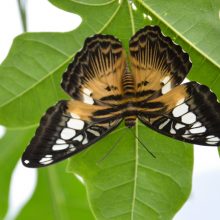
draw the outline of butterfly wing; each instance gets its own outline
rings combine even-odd
[[[101,104],[117,104],[116,100],[121,98],[122,90],[121,82],[122,76],[126,66],[126,57],[125,52],[120,41],[113,36],[109,35],[102,35],[98,34],[86,39],[83,49],[77,53],[75,57],[73,62],[69,65],[67,70],[63,76],[63,80],[61,84],[62,88],[72,97],[77,100],[83,100],[88,103],[93,103],[93,102]]]
[[[55,163],[71,156],[81,151],[102,138],[118,126],[122,118],[116,115],[112,116],[108,110],[104,106],[91,105],[78,101],[71,101],[60,101],[54,106],[48,109],[46,113],[41,120],[40,125],[36,131],[36,133],[23,155],[22,160],[23,164],[28,167],[40,167],[49,165]],[[109,112],[103,116],[96,116],[96,113],[102,111]]]
[[[195,144],[215,146],[220,144],[220,104],[217,100],[216,96],[207,86],[201,85],[195,82],[188,82],[190,83],[183,84],[176,87],[166,94],[148,102],[144,103],[138,117],[143,123],[158,132],[179,140]],[[149,108],[150,105],[153,108]]]
[[[179,84],[183,81],[190,69],[192,64],[189,60],[189,57],[187,53],[183,52],[182,48],[174,43],[172,41],[169,37],[165,37],[158,26],[147,26],[138,31],[131,39],[129,43],[131,69],[135,79],[136,89],[136,94],[140,99],[145,100],[150,98],[154,98],[166,93]]]
[[[125,68],[125,53],[119,40],[112,36],[108,35],[96,35],[86,39],[83,49],[77,53],[73,61],[68,67],[67,71],[64,73],[61,87],[75,100],[67,101],[62,101],[48,110],[41,120],[40,125],[26,150],[23,155],[22,160],[24,165],[30,167],[39,167],[49,165],[64,159],[74,154],[79,152],[99,140],[118,126],[121,120],[121,112],[116,107],[118,100],[122,98],[121,78]]]

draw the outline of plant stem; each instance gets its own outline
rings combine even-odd
[[[26,32],[27,31],[27,27],[26,12],[26,6],[27,0],[17,0],[18,4],[19,11],[20,15],[20,20],[21,18],[23,32]]]

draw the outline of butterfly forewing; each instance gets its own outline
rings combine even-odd
[[[118,126],[122,118],[118,117],[98,118],[92,115],[97,111],[103,110],[106,108],[101,106],[91,105],[76,101],[61,101],[57,104],[49,109],[48,110],[41,120],[40,125],[36,132],[35,136],[30,143],[23,155],[22,160],[23,164],[28,167],[39,167],[49,165],[64,159],[79,152],[99,140],[112,130]]]
[[[86,39],[83,49],[79,52],[76,55],[73,62],[69,66],[66,72],[64,73],[63,78],[61,85],[66,92],[72,97],[76,99],[90,103],[97,102],[115,104],[117,103],[117,99],[120,99],[122,94],[122,89],[121,85],[122,75],[125,69],[126,63],[125,52],[120,41],[114,37],[110,35],[96,35]],[[85,97],[85,96],[89,96],[89,99]]]
[[[122,98],[122,91],[121,82],[126,63],[125,62],[125,52],[120,41],[113,36],[109,35],[95,35],[86,39],[84,46],[76,55],[73,61],[68,67],[63,76],[62,87],[74,100],[68,101],[62,101],[50,108],[42,119],[34,137],[23,155],[22,161],[25,166],[34,167],[46,166],[64,159],[84,149],[97,141],[118,126],[122,119],[120,110],[111,107],[117,104]]]
[[[146,125],[161,133],[176,139],[187,142],[200,145],[207,145],[214,146],[220,144],[220,105],[217,101],[215,94],[211,92],[207,86],[201,85],[195,82],[190,82],[176,87],[172,90],[164,95],[150,101],[152,103],[160,103],[161,107],[160,109],[161,111],[157,113],[156,111],[150,114],[146,112],[143,104],[143,111],[139,113],[139,119]]]
[[[137,95],[141,100],[152,97],[156,97],[169,91],[174,87],[182,82],[191,68],[191,63],[188,54],[184,52],[180,46],[173,43],[169,37],[165,37],[158,26],[147,26],[144,28],[139,30],[131,39],[129,43],[131,70],[134,76]]]

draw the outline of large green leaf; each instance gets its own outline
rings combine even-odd
[[[181,2],[176,0],[167,2],[160,0],[155,2],[150,0],[140,1],[118,0],[92,0],[75,1],[67,0],[51,0],[52,3],[67,11],[79,14],[83,20],[79,28],[67,33],[29,33],[18,36],[15,40],[9,54],[0,67],[0,122],[10,127],[25,127],[36,124],[46,108],[62,98],[67,97],[62,91],[59,84],[63,72],[74,55],[82,46],[86,37],[95,33],[104,33],[113,34],[122,40],[123,44],[127,49],[129,37],[146,24],[159,24],[165,34],[170,36],[188,52],[193,62],[193,68],[189,75],[190,79],[196,80],[208,85],[220,96],[219,79],[219,33],[220,29],[218,25],[219,20],[215,13],[219,7],[218,2],[202,0]],[[99,219],[171,219],[186,200],[190,192],[192,169],[192,148],[183,144],[157,134],[139,124],[135,129],[136,134],[151,151],[156,155],[156,160],[146,152],[129,131],[124,132],[123,126],[89,149],[73,158],[69,167],[69,172],[76,172],[85,179],[89,199],[95,215]],[[97,162],[108,152],[108,148],[114,145],[120,135],[124,136],[113,151],[104,161]],[[22,218],[29,216],[25,212],[21,214]],[[54,172],[52,168],[45,172]],[[33,197],[34,202],[40,200]],[[214,10],[209,10],[211,5]],[[58,213],[58,217],[64,217]],[[46,184],[41,186],[46,188]],[[51,212],[50,217],[54,217]],[[72,181],[67,183],[71,185]]]
[[[157,158],[152,157],[133,135],[130,131],[123,126],[100,142],[86,151],[72,158],[68,168],[69,171],[76,173],[84,179],[89,195],[89,199],[95,215],[97,219],[105,220],[110,219],[115,219],[126,220],[130,219],[143,220],[171,219],[183,204],[187,198],[191,189],[192,148],[183,143],[177,143],[169,138],[157,134],[142,125],[138,125],[136,133],[146,146]],[[108,155],[109,150],[117,141],[118,143],[114,150]]]
[[[220,41],[219,14],[220,4],[219,0],[203,0],[189,1],[183,0],[181,3],[177,0],[172,2],[168,1],[159,0],[155,2],[154,0],[146,0],[142,1],[137,1],[143,3],[144,7],[157,17],[183,39],[193,48],[200,53],[201,53],[204,58],[210,61],[219,68],[220,66],[220,58],[219,54],[220,48]]]
[[[75,176],[71,175],[63,171],[65,171],[66,162],[64,162],[46,169],[40,169],[38,173],[38,182],[36,190],[32,198],[24,208],[19,215],[17,219],[23,220],[26,219],[32,219],[34,220],[45,219],[45,214],[47,220],[58,220],[62,219],[66,220],[71,219],[81,219],[92,220],[94,219],[90,210],[88,204],[86,200],[86,194],[84,186],[77,180]]]
[[[74,176],[64,172],[66,164],[66,162],[64,162],[47,169],[43,169],[39,170],[37,187],[33,196],[29,203],[24,208],[19,215],[17,219],[44,219],[46,214],[48,220],[61,219],[94,219],[89,209],[87,201],[84,187]],[[0,219],[3,219],[7,211],[8,207],[9,185],[10,187],[11,176],[17,162],[19,160],[24,149],[27,145],[31,136],[32,136],[35,129],[22,129],[21,130],[7,129],[6,135],[0,140],[1,153],[0,156],[0,190],[0,194],[1,198],[0,203]],[[27,179],[22,180],[23,182],[27,182],[28,176]],[[22,198],[17,198],[18,201]]]

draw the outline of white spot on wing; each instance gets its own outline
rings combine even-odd
[[[79,130],[83,129],[84,125],[84,121],[78,119],[74,119],[72,118],[67,122],[67,126],[70,128]]]
[[[93,92],[87,88],[83,88],[83,93],[86,95],[91,96],[89,95]]]
[[[214,137],[209,138],[208,141],[218,141],[216,142],[220,141],[220,139],[219,138],[214,136]]]
[[[28,160],[24,160],[25,165],[26,164],[29,164],[31,162]]]
[[[70,146],[67,144],[55,144],[54,146],[53,144],[52,150],[54,151],[58,151],[63,150],[68,148]]]
[[[75,151],[77,148],[72,144],[71,143],[69,150],[71,151]]]
[[[167,76],[160,81],[165,84],[170,80],[170,76]]]
[[[196,120],[196,115],[194,113],[190,112],[188,112],[188,113],[182,116],[182,122],[186,124],[191,124],[195,122]]]
[[[76,119],[80,119],[80,116],[79,115],[74,113],[70,113],[71,116]]]
[[[207,144],[214,145],[218,144],[218,142],[216,142],[206,141]]]
[[[172,134],[176,134],[176,132],[171,126],[170,133]]]
[[[162,89],[162,94],[166,94],[168,92],[172,89],[171,86],[171,82],[169,82],[163,86]]]
[[[95,135],[96,136],[100,136],[100,133],[98,131],[90,129],[87,129],[87,131]]]
[[[179,101],[175,104],[178,105],[182,104],[185,100],[186,99],[182,98],[179,100],[177,100]]]
[[[84,145],[88,143],[88,139],[86,138],[85,138],[82,143]]]
[[[85,88],[83,90],[83,102],[89,104],[94,104],[94,101],[92,97],[90,97],[91,93],[92,93],[89,89]]]
[[[83,135],[78,135],[78,136],[73,139],[73,140],[81,142],[83,138]]]
[[[183,104],[179,105],[176,107],[174,109],[172,113],[174,117],[179,117],[188,112],[188,107],[189,109],[188,104],[187,106],[184,102]]]
[[[50,158],[43,157],[39,162],[40,163],[44,165],[45,165],[49,164],[53,162],[54,161]]]
[[[214,135],[210,135],[205,138],[211,138],[216,137]]]
[[[92,98],[87,96],[83,94],[83,102],[88,104],[92,104],[90,105],[94,104],[94,100]]]
[[[206,129],[203,125],[202,127],[199,127],[190,129],[190,131],[192,134],[203,133],[207,130]]]
[[[180,123],[176,123],[175,128],[178,129],[185,127],[185,125]]]
[[[70,139],[74,137],[76,133],[75,130],[68,128],[64,128],[61,133],[61,138],[65,140],[66,140]]]
[[[202,126],[201,122],[197,122],[193,124],[192,128],[194,128]]]
[[[57,139],[56,144],[65,144],[66,142],[65,141],[61,139]]]
[[[168,119],[165,121],[161,124],[160,124],[158,128],[161,129],[162,129],[169,123],[170,119]]]
[[[189,134],[185,134],[183,135],[182,136],[182,137],[187,139],[191,139],[191,135]]]

